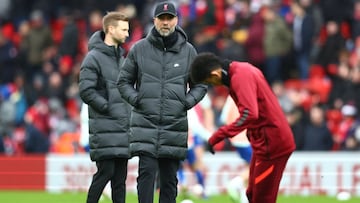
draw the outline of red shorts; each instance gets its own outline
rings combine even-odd
[[[275,159],[271,160],[263,160],[257,159],[254,153],[250,164],[249,181],[247,191],[246,193],[250,203],[276,203],[277,196],[281,179],[286,165],[289,158],[291,154]]]

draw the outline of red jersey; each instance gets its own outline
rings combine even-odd
[[[220,127],[212,136],[208,141],[212,146],[227,137],[233,137],[245,129],[247,129],[247,136],[253,149],[253,153],[260,159],[273,159],[290,153],[295,150],[295,144],[292,132],[290,127],[276,97],[261,71],[257,68],[246,62],[234,62],[229,63],[229,67],[223,67],[223,81],[229,88],[229,92],[237,106],[240,116],[233,123]]]

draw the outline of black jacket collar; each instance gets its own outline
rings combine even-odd
[[[170,40],[168,39],[167,38],[165,43],[162,36],[160,36],[155,29],[155,27],[152,28],[152,29],[147,35],[146,39],[149,40],[152,45],[161,50],[164,50],[174,52],[180,52],[183,46],[187,41],[187,36],[180,26],[176,26],[175,28],[175,32],[173,34],[178,36],[172,36]],[[172,44],[173,45],[169,47],[170,44]],[[168,47],[165,46],[165,44],[166,42],[166,44]]]
[[[222,82],[225,86],[229,87],[230,85],[230,80],[229,71],[230,63],[233,61],[227,60],[223,60],[222,63]]]

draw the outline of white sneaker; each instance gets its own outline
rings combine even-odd
[[[227,184],[227,192],[230,197],[234,203],[248,203],[248,200],[246,194],[246,188],[245,188],[243,179],[239,176],[238,176],[234,178]]]

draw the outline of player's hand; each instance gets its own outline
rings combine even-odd
[[[207,148],[211,154],[215,154],[215,151],[212,145],[208,142],[207,143]]]

